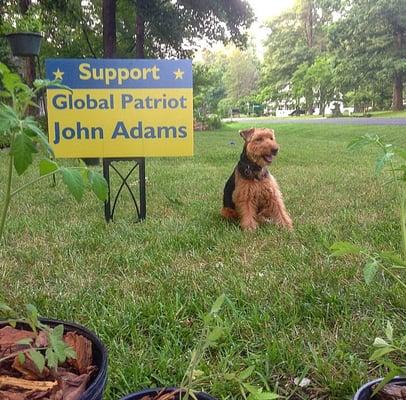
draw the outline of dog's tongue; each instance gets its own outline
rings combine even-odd
[[[263,156],[263,157],[267,163],[271,163],[272,161],[272,155],[267,155]]]

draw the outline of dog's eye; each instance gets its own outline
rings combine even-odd
[[[257,138],[253,141],[258,142],[260,142],[264,139],[260,138]]]

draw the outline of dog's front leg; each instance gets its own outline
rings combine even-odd
[[[293,224],[291,219],[287,211],[284,203],[283,198],[276,180],[273,179],[272,182],[271,189],[269,192],[268,206],[261,210],[258,216],[261,221],[271,219],[277,224],[285,227],[290,230],[294,229],[293,228]]]
[[[236,208],[238,213],[240,217],[240,225],[243,230],[251,231],[256,229],[258,224],[255,218],[256,214],[256,209],[254,205],[251,201],[247,200],[246,201],[236,202]]]
[[[291,219],[287,211],[281,194],[279,190],[276,190],[275,197],[273,200],[274,204],[273,205],[273,214],[272,216],[276,223],[285,227],[290,230],[293,230],[293,224]]]

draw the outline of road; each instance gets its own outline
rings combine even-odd
[[[327,124],[350,125],[389,125],[387,126],[396,125],[406,125],[406,118],[376,118],[372,117],[368,118],[356,118],[347,117],[343,118],[296,118],[279,118],[281,119],[273,118],[233,118],[232,121],[242,123],[252,123],[253,125],[264,124],[270,125],[275,124],[305,123],[310,124]],[[224,122],[230,122],[230,119],[225,119]]]

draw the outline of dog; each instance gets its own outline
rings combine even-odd
[[[279,151],[279,146],[276,141],[274,131],[270,129],[251,128],[239,132],[244,140],[244,146],[238,163],[224,188],[222,216],[227,219],[239,219],[241,228],[248,231],[255,230],[260,222],[274,222],[291,230],[293,229],[292,221],[286,209],[277,181],[269,172],[267,168]]]

